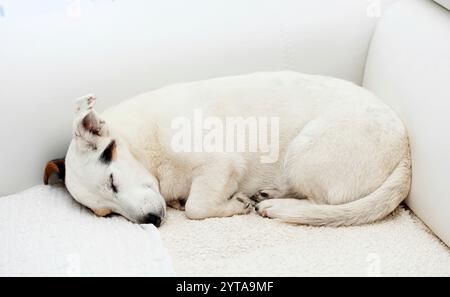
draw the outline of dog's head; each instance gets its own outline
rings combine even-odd
[[[49,176],[54,172],[58,173],[64,179],[66,187],[75,200],[89,208],[100,217],[113,213],[120,214],[134,222],[141,223],[150,223],[159,226],[165,215],[165,202],[159,191],[158,180],[148,172],[141,163],[136,160],[124,142],[93,109],[95,98],[92,94],[77,99],[73,129],[73,138],[70,144],[65,160],[53,160],[48,163],[45,171],[44,182],[48,183]]]

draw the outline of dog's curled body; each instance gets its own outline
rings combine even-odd
[[[411,175],[408,139],[404,125],[391,109],[368,91],[349,82],[338,79],[285,71],[279,72],[257,73],[168,86],[130,99],[105,111],[101,116],[116,139],[124,142],[132,154],[158,182],[159,191],[169,205],[175,200],[186,200],[185,210],[188,217],[195,219],[248,213],[251,209],[248,197],[265,198],[255,206],[259,214],[293,223],[336,226],[368,223],[382,218],[394,210],[409,192]],[[193,118],[194,109],[202,110],[203,117],[243,117],[276,117],[279,121],[279,144],[277,154],[278,158],[268,163],[261,162],[262,153],[244,152],[175,152],[171,143],[175,132],[172,125],[175,117]]]

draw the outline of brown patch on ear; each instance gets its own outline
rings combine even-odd
[[[82,123],[84,129],[93,134],[97,136],[101,136],[101,124],[97,119],[92,112],[90,112],[83,118]]]
[[[92,134],[96,136],[107,136],[104,134],[107,134],[104,127],[105,123],[105,121],[99,118],[95,111],[90,111],[82,120],[82,125],[85,130]]]
[[[54,159],[56,160],[49,161],[46,165],[44,172],[43,181],[45,185],[49,185],[48,184],[50,178],[53,174],[57,174],[60,180],[61,179],[64,183],[65,177],[65,159]]]
[[[104,208],[100,208],[102,209],[92,209],[92,210],[97,216],[102,217],[103,217],[112,213],[112,211],[108,209]]]

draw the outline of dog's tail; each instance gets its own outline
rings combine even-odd
[[[411,164],[409,152],[399,163],[390,175],[379,188],[366,196],[355,201],[338,205],[324,205],[314,204],[304,199],[300,200],[283,213],[280,213],[276,216],[283,221],[293,223],[321,226],[343,226],[358,225],[373,222],[383,218],[389,214],[405,199],[409,192],[411,180]]]

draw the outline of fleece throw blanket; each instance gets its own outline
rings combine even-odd
[[[63,187],[47,186],[37,186],[21,193],[0,198],[0,276],[169,276],[174,275],[170,258],[160,239],[159,231],[152,225],[142,225],[134,224],[118,216],[106,218],[98,218],[89,210],[76,203]]]
[[[188,220],[182,211],[169,210],[167,222],[160,227],[161,236],[171,255],[176,274],[180,276],[450,276],[450,250],[411,212],[402,206],[382,221],[367,225],[335,228],[291,225],[274,220],[260,217],[255,213],[227,218],[213,218],[200,221]]]
[[[131,223],[119,216],[104,218],[95,217],[90,211],[76,203],[62,187],[38,186],[21,193],[0,198],[0,276],[23,275],[89,276],[94,275],[137,275],[150,276],[169,275],[190,276],[450,276],[450,250],[412,213],[402,206],[382,221],[370,225],[341,228],[298,226],[262,218],[255,214],[225,218],[214,218],[198,221],[188,220],[182,212],[169,209],[166,222],[158,229],[151,225],[139,225]]]

